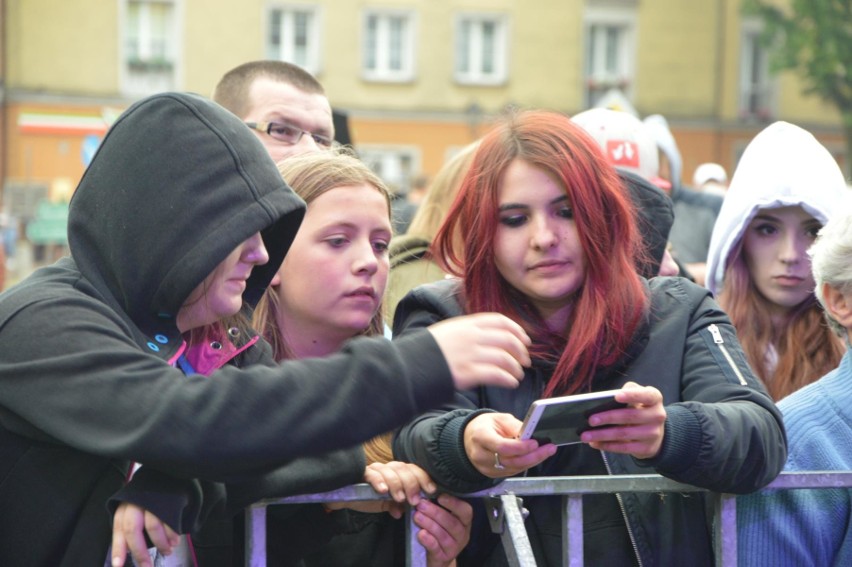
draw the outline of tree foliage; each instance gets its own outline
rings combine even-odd
[[[746,13],[759,16],[765,24],[763,40],[770,48],[770,64],[774,70],[793,70],[801,77],[807,94],[814,94],[838,108],[844,118],[847,127],[852,127],[852,46],[852,0],[789,0],[780,3],[769,0],[744,0],[743,6]]]
[[[803,82],[805,93],[815,95],[837,108],[842,118],[846,144],[846,176],[852,173],[852,0],[743,0],[743,9],[746,14],[757,15],[764,23],[763,42],[769,48],[771,68],[775,71],[790,70],[795,71]]]

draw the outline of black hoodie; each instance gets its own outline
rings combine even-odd
[[[620,168],[616,169],[623,184],[628,190],[637,213],[637,217],[639,233],[645,248],[646,256],[639,262],[638,271],[642,277],[651,278],[658,275],[663,257],[667,247],[669,234],[674,218],[672,200],[661,190],[640,176]]]
[[[290,361],[277,366],[225,367],[208,377],[184,374],[170,363],[183,344],[174,317],[189,294],[239,243],[261,230],[271,261],[254,269],[243,298],[250,304],[257,300],[279,266],[304,214],[304,204],[284,183],[260,142],[240,120],[214,103],[196,95],[165,93],[136,102],[114,123],[82,179],[71,202],[68,228],[71,256],[37,272],[0,296],[0,565],[99,565],[105,560],[111,529],[105,502],[123,483],[132,461],[177,477],[229,482],[268,472],[291,459],[355,445],[452,396],[453,383],[447,366],[432,336],[425,332],[412,340],[361,339],[350,342],[341,353],[323,360]],[[249,351],[268,349],[263,341]]]

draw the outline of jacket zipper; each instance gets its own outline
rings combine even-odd
[[[639,553],[634,534],[624,506],[621,494],[616,492],[615,494],[628,534],[634,553],[636,557],[638,566],[642,567],[643,563]],[[611,477],[613,474],[611,468],[605,453],[602,450],[600,453],[603,459],[607,472]]]
[[[720,331],[716,324],[711,324],[708,328],[712,336],[714,341],[719,347],[721,351],[742,385],[748,385],[745,379],[726,348]]]

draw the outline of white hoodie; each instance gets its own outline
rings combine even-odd
[[[799,206],[825,225],[834,211],[838,210],[848,193],[843,175],[835,159],[809,132],[793,124],[778,121],[761,131],[747,146],[736,168],[712,233],[707,262],[706,286],[716,295],[720,291],[729,255],[739,241],[748,225],[759,209]]]

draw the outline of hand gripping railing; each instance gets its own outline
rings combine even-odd
[[[677,482],[658,475],[615,475],[610,476],[589,476],[510,478],[487,490],[463,495],[467,498],[484,498],[492,531],[499,534],[510,565],[520,567],[536,566],[524,523],[525,511],[522,506],[523,496],[560,495],[563,500],[563,567],[581,567],[583,563],[583,494],[638,492],[708,492],[704,489]],[[368,484],[357,484],[326,493],[311,494],[258,502],[246,510],[246,565],[253,567],[264,567],[266,563],[266,506],[276,504],[318,503],[336,501],[388,500],[388,495],[378,495]],[[735,567],[737,560],[736,495],[714,493],[715,516],[714,527],[714,549],[716,566]],[[798,473],[784,473],[762,490],[781,490],[805,488],[852,488],[852,472],[809,471]],[[408,516],[408,567],[426,566],[426,552],[416,539],[417,528]]]

